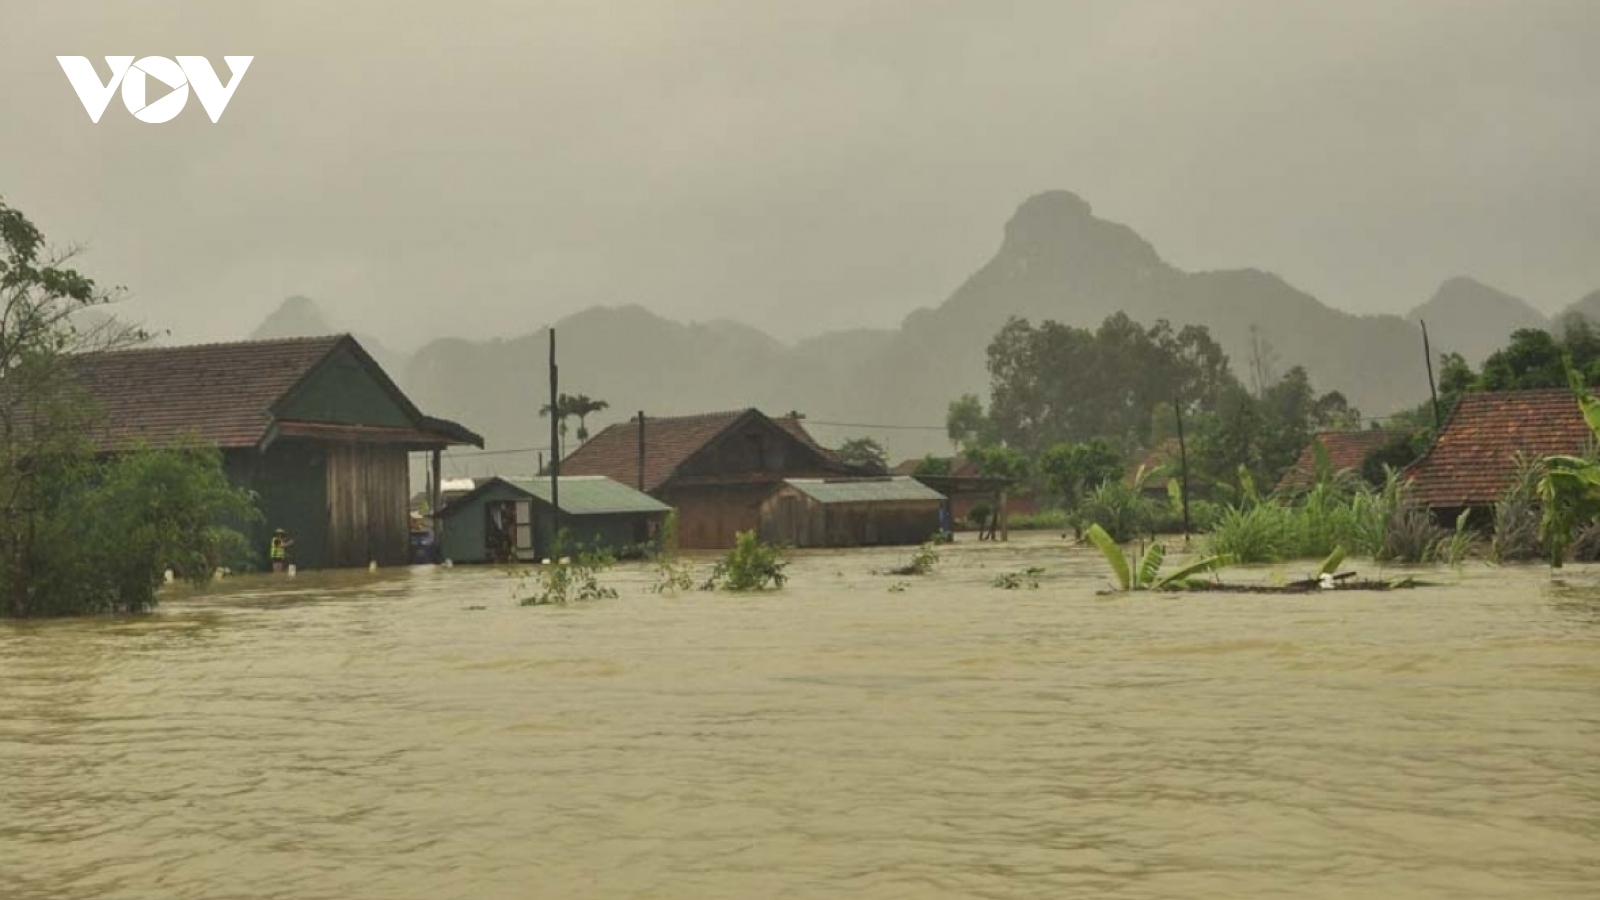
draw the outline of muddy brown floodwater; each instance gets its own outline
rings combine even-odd
[[[517,608],[504,574],[467,568],[235,579],[136,619],[0,624],[0,896],[8,900],[486,898],[1537,898],[1600,897],[1600,570],[1578,566],[1555,585],[1544,568],[1435,570],[1440,588],[1383,594],[1096,597],[1106,578],[1098,557],[1037,535],[1005,546],[960,544],[924,579],[871,574],[906,561],[909,550],[800,555],[789,588],[772,596],[652,595],[642,566],[610,572],[620,598],[562,608]],[[1048,567],[1038,590],[996,590],[993,576],[1033,564]]]

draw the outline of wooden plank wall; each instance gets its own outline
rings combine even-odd
[[[326,469],[328,513],[328,567],[360,567],[375,559],[381,567],[408,563],[408,463],[405,449],[353,443],[329,445]]]

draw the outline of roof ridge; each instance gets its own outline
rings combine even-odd
[[[334,343],[353,336],[349,331],[324,335],[232,341],[218,341],[167,346],[155,345],[92,351],[74,355],[82,357],[93,356],[130,355],[134,354],[168,352],[188,350],[261,346],[310,345],[320,343]]]

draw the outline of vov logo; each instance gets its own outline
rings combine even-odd
[[[204,56],[178,56],[175,60],[158,56],[139,58],[136,63],[133,56],[104,56],[111,72],[110,81],[102,83],[91,62],[84,56],[57,56],[58,60],[93,122],[97,124],[119,85],[125,107],[140,121],[155,124],[168,122],[182,111],[188,101],[191,85],[212,122],[218,121],[252,61],[254,56],[223,56],[231,74],[229,83],[224,86]],[[147,85],[151,79],[170,89],[168,93],[147,104]]]

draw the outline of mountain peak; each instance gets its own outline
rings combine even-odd
[[[1128,268],[1138,268],[1159,265],[1161,261],[1153,247],[1127,226],[1095,217],[1091,205],[1081,197],[1067,190],[1050,190],[1030,196],[1018,208],[1006,225],[1001,254],[1017,258],[1051,259],[1068,266],[1094,268],[1107,263]]]
[[[261,340],[328,335],[337,331],[330,324],[317,302],[300,294],[285,299],[249,336],[249,340]]]

